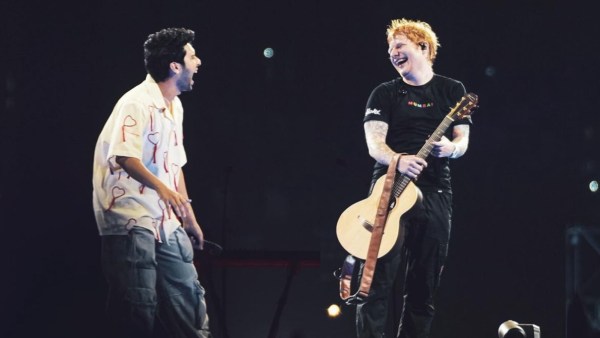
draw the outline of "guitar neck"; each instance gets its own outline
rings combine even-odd
[[[429,155],[434,146],[433,143],[439,141],[450,126],[454,120],[451,118],[452,112],[446,116],[437,128],[431,135],[416,155],[418,157],[422,159],[426,159]],[[411,180],[407,175],[401,174],[396,180],[394,184],[393,191],[394,197],[398,198],[402,193]]]
[[[423,146],[416,155],[418,157],[425,160],[429,155],[434,146],[433,143],[441,140],[445,132],[456,118],[464,118],[469,116],[472,108],[475,107],[478,101],[478,96],[472,93],[466,93],[461,99],[450,111],[445,117],[436,129],[427,140]],[[400,196],[410,182],[412,180],[407,176],[403,174],[396,176],[396,181],[394,182],[393,193],[396,198]]]
[[[427,140],[416,156],[422,159],[426,159],[429,155],[433,147],[433,142],[437,142],[441,140],[442,137],[451,124],[454,120],[450,117],[449,113],[440,124],[434,132]]]

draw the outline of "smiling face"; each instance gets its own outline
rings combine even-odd
[[[403,78],[412,78],[417,77],[420,73],[431,69],[432,64],[428,56],[429,54],[427,49],[428,47],[426,43],[417,44],[408,38],[403,34],[396,34],[389,42],[389,46],[388,51],[391,63]]]
[[[181,70],[177,76],[176,85],[179,92],[191,91],[194,83],[193,79],[193,75],[198,72],[198,70],[201,64],[201,60],[196,56],[195,49],[188,43],[183,47],[186,53],[184,59],[184,64]]]

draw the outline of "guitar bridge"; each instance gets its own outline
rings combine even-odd
[[[362,224],[365,229],[370,232],[372,232],[374,227],[373,226],[372,224],[367,221],[363,221]]]

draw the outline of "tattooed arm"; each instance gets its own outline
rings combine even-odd
[[[366,140],[370,156],[380,163],[388,166],[395,152],[386,144],[386,137],[388,129],[388,124],[380,121],[369,121],[364,123],[364,125]]]
[[[370,156],[380,163],[388,166],[395,152],[386,144],[386,138],[388,130],[388,124],[381,121],[373,121],[365,121],[364,125],[366,140]],[[400,173],[405,174],[411,178],[416,178],[427,165],[426,161],[414,155],[402,155],[396,168]]]

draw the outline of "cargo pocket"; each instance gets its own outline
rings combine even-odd
[[[177,230],[175,233],[179,246],[182,259],[184,262],[189,263],[193,262],[194,253],[192,244],[186,233],[183,231]]]
[[[436,273],[437,275],[435,281],[435,288],[436,290],[439,286],[441,282],[441,278],[443,271],[448,252],[448,244],[439,244],[438,251],[438,256],[436,262]]]
[[[195,324],[196,328],[208,334],[209,324],[206,305],[205,300],[205,291],[199,282],[200,281],[195,281],[195,289],[194,287],[195,296],[198,302],[197,304],[195,317]]]
[[[134,326],[151,330],[153,326],[156,312],[157,302],[157,296],[155,290],[146,288],[129,288],[125,295],[125,300],[129,305],[129,319]]]

